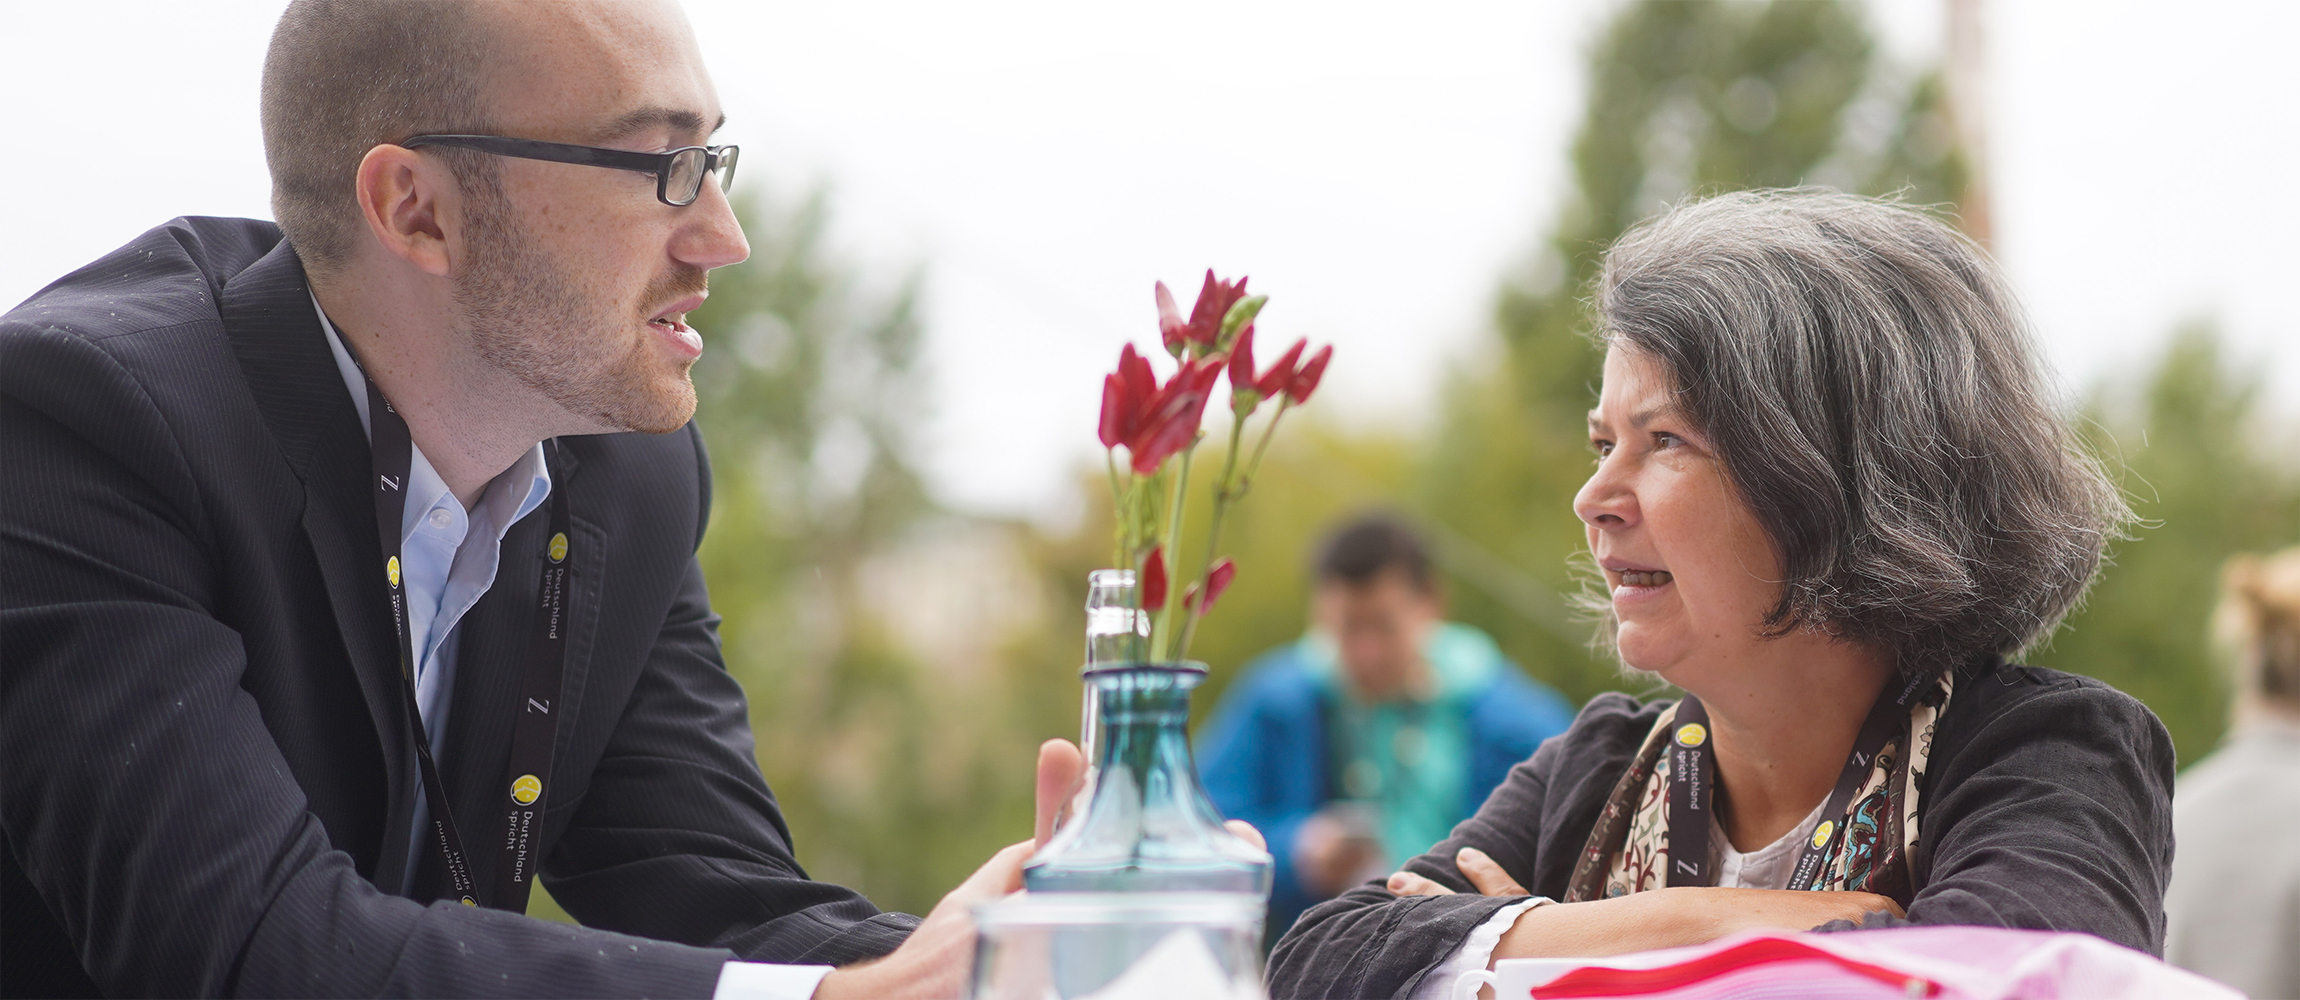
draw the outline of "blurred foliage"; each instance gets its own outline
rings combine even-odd
[[[2121,473],[2121,485],[2143,522],[2132,538],[2116,546],[2086,605],[2032,661],[2045,666],[2093,675],[2144,701],[2164,720],[2185,765],[2214,749],[2224,731],[2229,691],[2207,643],[2209,616],[2218,599],[2220,565],[2233,553],[2273,551],[2300,541],[2300,440],[2263,405],[2262,371],[2232,362],[2211,325],[2195,322],[2176,332],[2160,359],[2134,383],[2097,386],[2084,407],[2092,445]]]
[[[917,653],[902,630],[906,599],[935,597],[934,585],[968,587],[973,581],[929,573],[918,594],[903,593],[904,568],[883,565],[888,553],[915,549],[945,517],[928,501],[910,459],[910,431],[919,421],[917,277],[890,288],[869,289],[826,245],[827,197],[819,192],[788,204],[751,196],[736,206],[753,250],[747,262],[714,273],[711,300],[692,317],[715,346],[694,369],[700,425],[712,457],[715,499],[701,555],[729,668],[747,690],[760,765],[791,830],[795,853],[813,877],[856,887],[884,908],[921,913],[1000,846],[1029,835],[1032,735],[1049,727],[1019,721],[1027,706],[1000,674],[965,674]],[[558,908],[540,893],[530,911],[551,916]],[[1075,726],[1075,705],[1055,714]]]
[[[869,287],[825,245],[826,197],[742,203],[752,259],[714,274],[712,299],[694,318],[714,346],[694,370],[717,489],[702,556],[730,668],[748,689],[761,766],[791,826],[797,856],[813,876],[858,887],[882,907],[922,913],[998,847],[1029,834],[1032,750],[1042,738],[1076,735],[1084,576],[1112,558],[1108,486],[1099,464],[1077,478],[1088,516],[1067,532],[953,516],[929,502],[909,455],[919,414],[917,280]],[[1190,652],[1215,668],[1194,706],[1201,719],[1248,660],[1301,634],[1308,602],[1310,552],[1325,529],[1346,515],[1377,506],[1412,516],[1430,532],[1456,618],[1485,628],[1531,673],[1576,701],[1626,683],[1568,609],[1584,542],[1569,502],[1590,468],[1582,415],[1594,399],[1600,356],[1586,338],[1588,288],[1603,250],[1630,225],[1677,199],[1741,187],[1814,183],[1902,197],[1952,213],[1970,177],[1949,129],[1940,75],[1878,61],[1862,9],[1843,2],[1638,1],[1621,6],[1591,46],[1587,103],[1552,230],[1498,291],[1492,342],[1450,375],[1426,431],[1347,431],[1319,418],[1329,399],[1289,417],[1222,546],[1242,569]],[[2265,430],[2257,379],[2238,373],[2205,328],[2187,330],[2150,374],[2097,388],[2085,406],[2094,445],[2107,454],[2148,525],[2121,546],[2089,605],[2036,661],[2099,676],[2146,700],[2170,725],[2185,762],[2218,739],[2225,702],[2202,639],[2219,563],[2228,553],[2300,541],[2300,480],[2290,443]],[[1197,462],[1218,464],[1226,430],[1216,420]],[[1199,475],[1192,532],[1202,532],[1210,498]],[[1155,318],[1145,313],[1137,340],[1151,344]],[[1182,544],[1195,570],[1203,535]]]

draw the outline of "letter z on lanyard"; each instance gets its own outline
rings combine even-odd
[[[519,716],[515,724],[505,792],[507,823],[497,862],[494,892],[485,901],[479,896],[421,718],[414,685],[416,663],[400,561],[406,484],[412,463],[412,441],[405,423],[370,377],[367,381],[376,514],[397,637],[405,712],[411,728],[435,840],[453,895],[463,903],[524,912],[539,857],[536,847],[548,786],[565,655],[566,603],[571,540],[566,483],[558,482],[549,495],[550,538],[542,569],[534,628],[530,641]],[[556,467],[557,447],[553,441],[550,455]]]
[[[1686,694],[1677,707],[1666,746],[1670,765],[1667,838],[1669,861],[1667,886],[1714,886],[1717,877],[1710,869],[1710,824],[1715,802],[1715,757],[1708,716],[1698,698]],[[1886,742],[1898,732],[1921,685],[1903,682],[1897,697],[1889,690],[1880,694],[1859,733],[1839,779],[1821,811],[1822,835],[1805,843],[1787,887],[1790,891],[1814,889],[1824,864],[1844,832],[1843,814],[1870,773],[1871,765]]]

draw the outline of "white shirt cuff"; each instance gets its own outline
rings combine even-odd
[[[788,965],[730,961],[723,966],[712,1000],[810,1000],[822,979],[834,968],[827,965]]]
[[[1503,907],[1486,921],[1471,931],[1462,944],[1447,960],[1425,977],[1413,995],[1414,1000],[1445,1000],[1451,996],[1454,983],[1462,972],[1488,969],[1494,951],[1502,937],[1524,913],[1536,907],[1553,901],[1545,897],[1533,897]]]

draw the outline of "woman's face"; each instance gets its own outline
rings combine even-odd
[[[1590,440],[1599,457],[1596,470],[1575,498],[1575,513],[1585,523],[1591,552],[1602,567],[1618,622],[1618,649],[1629,666],[1660,673],[1683,686],[1687,680],[1669,675],[1690,663],[1696,673],[1737,659],[1761,642],[1762,618],[1779,601],[1780,559],[1768,537],[1733,488],[1718,457],[1675,403],[1668,377],[1659,364],[1618,347],[1607,352],[1600,401],[1589,417]]]

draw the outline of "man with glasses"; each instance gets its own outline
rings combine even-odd
[[[723,118],[691,33],[676,8],[643,3],[486,4],[294,0],[278,24],[264,68],[263,124],[278,221],[179,218],[59,281],[0,318],[0,657],[1,992],[7,995],[376,994],[789,997],[951,995],[962,991],[973,940],[967,906],[1013,888],[1029,842],[1004,850],[924,920],[879,912],[854,891],[806,879],[755,762],[742,692],[726,674],[694,551],[708,518],[709,485],[688,373],[705,346],[684,315],[705,301],[708,272],[749,252],[726,198],[738,149],[710,141]],[[1042,818],[1075,778],[1076,749],[1060,744],[1041,756]],[[584,928],[519,916],[538,875]]]

